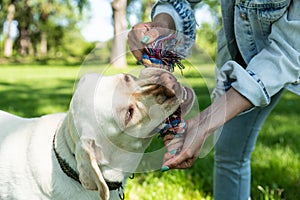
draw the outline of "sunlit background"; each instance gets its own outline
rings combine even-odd
[[[135,0],[66,0],[44,1],[40,0],[16,1],[4,0],[0,2],[0,35],[0,54],[7,58],[22,59],[22,63],[26,57],[29,61],[40,59],[45,61],[51,59],[70,59],[74,60],[83,56],[88,53],[99,44],[108,44],[110,49],[113,60],[126,51],[124,42],[126,41],[126,32],[134,25],[140,22],[150,21],[150,15],[151,9],[155,1]],[[215,50],[216,32],[220,25],[219,8],[218,0],[205,0],[195,6],[194,10],[196,19],[199,38],[197,42],[201,43],[201,48],[206,50],[209,57],[215,59]],[[113,65],[125,66],[124,58],[122,63],[113,63]],[[121,17],[116,13],[123,13]],[[116,51],[121,47],[123,47],[121,51]],[[114,18],[114,16],[119,16],[118,18]],[[4,62],[5,58],[0,60]]]
[[[107,41],[113,37],[112,13],[111,2],[110,0],[89,0],[91,6],[90,11],[90,19],[84,24],[81,32],[87,41]],[[204,23],[212,24],[216,23],[207,5],[204,5],[194,10],[197,23],[199,27]],[[140,21],[137,16],[137,12],[141,12],[141,2],[137,1],[133,1],[129,8],[130,13],[129,14],[128,19],[131,27],[132,26]]]

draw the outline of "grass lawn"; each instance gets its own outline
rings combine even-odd
[[[274,200],[281,199],[295,200],[300,198],[300,120],[299,116],[300,110],[299,97],[287,91],[263,127],[255,150],[252,159],[252,199]],[[0,109],[25,117],[33,117],[56,112],[63,112],[67,110],[70,101],[74,86],[74,81],[79,75],[89,71],[86,67],[74,66],[38,65],[33,66],[23,65],[2,65],[0,68]],[[155,171],[146,173],[137,173],[134,179],[128,181],[126,188],[126,199],[135,200],[193,200],[212,199],[213,170],[213,151],[206,156],[201,158],[188,170],[175,170],[163,173],[159,171]],[[202,110],[210,104],[209,90],[206,86],[212,87],[213,67],[203,65],[197,70],[190,68],[184,70],[184,77],[183,82],[193,87],[196,92],[198,100],[198,104],[195,108],[196,111]],[[104,66],[98,66],[100,71],[110,74],[116,73],[121,70],[111,69]],[[161,141],[156,137],[150,146],[149,150],[161,147]],[[129,68],[125,71],[135,72],[135,68]]]

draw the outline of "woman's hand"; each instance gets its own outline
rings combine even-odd
[[[201,130],[198,123],[195,118],[194,119],[188,120],[187,123],[187,127],[186,132],[184,135],[184,142],[181,151],[176,155],[171,155],[169,150],[169,152],[165,154],[165,161],[163,164],[162,170],[175,169],[183,169],[190,168],[199,156],[201,148],[205,140],[205,134],[204,130]]]
[[[132,27],[132,30],[129,32],[128,37],[128,42],[129,48],[132,53],[136,58],[138,60],[140,60],[142,56],[142,50],[146,44],[150,44],[151,43],[160,36],[169,34],[175,30],[175,25],[173,20],[171,16],[165,13],[163,13],[156,15],[153,21],[153,22],[140,23]]]
[[[169,169],[183,169],[191,167],[198,157],[200,153],[201,148],[204,143],[205,139],[210,135],[217,129],[223,125],[228,121],[240,113],[249,108],[253,107],[252,103],[246,98],[238,92],[233,88],[230,88],[226,93],[213,103],[207,108],[195,117],[187,121],[187,126],[184,143],[181,151],[179,154],[165,157],[165,161],[163,164],[162,171],[165,171]]]

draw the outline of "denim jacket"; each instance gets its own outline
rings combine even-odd
[[[165,50],[168,50],[169,46],[173,49],[169,49],[177,54],[182,57],[186,57],[189,49],[192,47],[195,42],[196,32],[196,22],[192,8],[189,3],[185,0],[161,0],[156,3],[152,9],[151,16],[152,20],[158,14],[163,13],[167,13],[172,16],[175,23],[177,35],[173,42],[176,43],[175,50],[173,45],[165,45]]]
[[[268,105],[271,97],[285,87],[294,92],[300,95],[300,38],[300,0],[221,0],[223,26],[222,30],[218,33],[218,53],[216,73],[217,81],[217,85],[214,94],[218,93],[232,87],[252,102],[254,106],[260,107]]]

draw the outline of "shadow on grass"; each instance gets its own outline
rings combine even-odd
[[[299,103],[300,97],[294,94],[289,92],[285,92],[281,98],[279,102],[270,115],[266,121],[264,126],[259,136],[258,142],[263,145],[270,148],[274,147],[285,148],[289,148],[294,154],[298,154],[300,157],[300,146],[299,148],[300,141],[300,131],[299,133],[300,125],[300,117],[299,119],[300,108]]]
[[[257,188],[258,185],[269,188],[274,194],[278,193],[278,190],[283,189],[282,195],[280,199],[300,199],[300,164],[299,160],[300,156],[300,134],[299,130],[300,126],[300,117],[299,119],[300,108],[299,103],[300,97],[289,92],[285,92],[279,102],[266,121],[262,129],[257,142],[257,147],[252,158],[253,161],[252,174],[253,179],[252,192],[254,199],[259,199],[259,194],[262,195]]]
[[[17,83],[15,84],[11,84],[4,82],[0,82],[0,86],[5,86],[5,89],[0,92],[1,97],[0,100],[0,109],[24,117],[37,117],[45,114],[49,114],[55,112],[62,112],[67,110],[72,95],[74,80],[62,79],[58,83],[59,86],[56,84],[42,88],[37,85],[29,84],[24,83],[24,84]]]
[[[252,167],[252,199],[261,199],[262,193],[258,190],[257,186],[267,187],[273,190],[274,197],[280,191],[282,191],[281,198],[275,198],[276,200],[287,199],[300,199],[300,180],[298,175],[290,172],[291,171],[287,165],[282,166],[275,163],[271,161],[267,166],[258,166]]]

